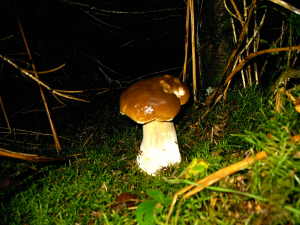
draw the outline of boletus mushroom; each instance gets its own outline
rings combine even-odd
[[[160,169],[181,162],[181,157],[178,145],[176,131],[172,119],[178,114],[180,107],[188,101],[190,95],[187,86],[178,79],[170,75],[165,75],[157,77],[151,78],[139,81],[130,86],[121,94],[120,101],[120,112],[140,124],[143,124],[143,139],[140,148],[140,152],[137,157],[137,164],[142,170],[151,175],[155,175]]]

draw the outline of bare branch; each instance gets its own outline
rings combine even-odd
[[[119,14],[117,15],[123,14],[140,15],[149,14],[153,14],[162,13],[180,11],[184,9],[182,8],[172,8],[160,9],[144,11],[126,11],[114,10],[100,9],[95,7],[88,4],[81,3],[79,2],[75,2],[67,0],[61,0],[61,2],[63,2],[67,4],[84,8],[87,10],[93,11],[99,14],[105,15],[110,14]]]
[[[286,1],[278,0],[268,0],[276,4],[281,6],[282,7],[287,9],[293,12],[298,15],[300,15],[300,9],[297,8],[293,6],[288,3],[284,2]]]
[[[11,151],[8,150],[3,148],[0,148],[0,156],[8,157],[13,158],[25,160],[27,161],[40,162],[58,161],[65,160],[65,158],[58,158],[42,156],[34,154],[23,153]]]
[[[87,100],[83,99],[68,95],[62,93],[62,91],[60,90],[53,89],[48,85],[32,74],[27,70],[20,67],[10,59],[0,54],[0,58],[18,70],[24,75],[28,77],[44,88],[45,88],[53,94],[64,98],[69,99],[75,100],[83,102],[90,102]],[[79,91],[74,91],[72,92],[75,93]],[[82,90],[81,92],[83,92]],[[69,92],[70,94],[70,91]]]

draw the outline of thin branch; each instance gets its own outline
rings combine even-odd
[[[241,32],[239,36],[238,42],[236,48],[232,51],[231,55],[230,55],[224,70],[223,74],[225,75],[229,70],[232,66],[233,62],[237,56],[237,55],[246,36],[248,32],[248,28],[249,26],[250,20],[252,17],[253,12],[255,7],[256,7],[256,1],[254,0],[249,10],[248,17],[242,28]]]
[[[265,11],[260,22],[260,23],[256,29],[255,29],[253,34],[249,41],[247,42],[245,46],[239,53],[239,55],[243,54],[249,47],[250,45],[257,36],[258,34],[259,36],[259,31],[260,31],[264,23],[266,16],[266,9]]]
[[[0,96],[0,106],[3,113],[4,118],[7,125],[8,130],[9,128],[9,133],[13,132],[12,131],[10,123],[7,115],[3,100],[2,101],[2,96]]]
[[[87,10],[79,9],[91,18],[96,22],[99,24],[101,24],[107,26],[107,27],[119,30],[122,29],[119,26],[113,25],[106,22],[105,22],[94,15],[92,14],[90,10]]]
[[[241,24],[242,26],[244,23],[244,22],[240,12],[239,11],[237,5],[236,5],[234,0],[230,0],[231,3],[236,13],[236,17],[237,17]]]
[[[192,184],[176,192],[171,203],[167,217],[167,223],[173,212],[176,203],[179,197],[183,195],[183,199],[186,199],[199,192],[205,188],[232,174],[244,169],[248,167],[254,163],[255,162],[259,160],[265,159],[267,156],[266,152],[260,152],[255,155],[256,156],[250,157],[248,157],[243,160],[221,169],[210,175],[198,181],[194,184]]]
[[[236,45],[238,42],[237,37],[237,33],[234,19],[232,18],[231,17],[231,22],[233,34],[233,40]],[[244,77],[244,72],[245,71],[241,70],[241,75],[242,79],[243,87],[246,87],[245,76]],[[236,61],[234,65],[232,67],[234,68],[236,66],[237,62],[241,60],[241,56],[239,56]],[[242,21],[241,22],[242,24]]]
[[[226,10],[230,15],[236,19],[241,22],[239,17],[232,12],[229,8],[226,2],[226,0],[224,0],[224,6]]]
[[[65,160],[65,158],[61,158],[47,157],[34,154],[23,153],[11,151],[3,148],[0,148],[0,156],[12,158],[20,159],[28,161],[39,162],[59,161]]]
[[[63,68],[63,66],[64,68],[66,64],[61,64],[63,65],[60,65],[54,68],[46,70],[47,71],[37,71],[38,76],[39,75],[46,74],[50,73],[55,72]],[[34,72],[30,70],[26,70],[30,73],[34,73]]]
[[[183,68],[182,75],[182,79],[184,83],[187,79],[187,75],[188,57],[189,41],[190,23],[190,13],[189,6],[187,3],[186,9],[185,26],[185,52]]]
[[[0,54],[0,58],[18,70],[24,75],[28,77],[34,81],[38,84],[45,88],[53,94],[61,97],[73,100],[84,102],[90,102],[87,100],[83,99],[61,93],[61,91],[54,89],[53,89],[45,83],[38,78],[36,77],[25,69],[24,69],[20,67],[10,59]],[[77,91],[69,91],[73,93],[79,92]],[[82,91],[80,92],[85,92],[83,91]]]
[[[256,52],[250,54],[241,61],[237,66],[227,77],[224,83],[225,85],[230,81],[232,80],[233,76],[241,70],[246,63],[257,56],[269,53],[279,52],[290,51],[300,50],[300,45],[296,45],[298,46],[294,46],[279,48],[267,49]]]
[[[15,135],[22,135],[33,136],[37,136],[52,137],[52,134],[50,133],[45,133],[36,131],[21,129],[16,128],[12,128],[12,129],[11,133],[7,127],[0,127],[0,133],[3,137],[4,134],[13,133]],[[77,142],[77,141],[70,137],[60,136],[58,136],[62,139],[69,142]],[[16,144],[16,140],[15,139],[11,142],[15,142],[13,143]],[[10,140],[6,137],[5,140],[6,141]],[[31,143],[25,143],[28,144],[33,144]]]
[[[39,86],[38,84],[40,93],[43,103],[46,113],[50,126],[53,136],[54,144],[55,142],[55,147],[57,152],[61,152],[62,147],[61,146],[59,138],[56,131],[56,127],[55,127],[51,112],[49,107],[48,102],[45,95],[44,90],[40,84]],[[28,53],[29,61],[31,62],[31,66],[33,70],[33,74],[38,80],[39,76],[37,72],[36,66],[33,59],[26,36],[22,25],[20,21],[21,20],[18,20],[18,24],[21,35],[26,49],[27,55]]]
[[[195,17],[194,12],[195,14],[194,5],[194,0],[189,0],[190,17],[191,29],[191,39],[192,57],[192,68],[193,86],[193,94],[194,100],[196,103],[197,99],[197,86],[196,61],[196,53],[195,36]]]
[[[212,174],[197,182],[195,183],[198,185],[191,185],[184,189],[186,190],[190,190],[189,192],[184,194],[183,199],[186,199],[194,195],[202,190],[206,187],[210,186],[220,180],[230,175],[246,168],[253,164],[256,161],[265,159],[267,157],[267,153],[265,152],[260,152],[255,155],[256,156],[250,157],[248,157],[242,160],[227,167],[223,168]]]
[[[287,9],[293,12],[298,15],[300,15],[300,9],[297,8],[288,3],[284,2],[286,1],[278,0],[269,0],[269,1],[281,6],[282,7]]]
[[[81,3],[79,2],[75,2],[67,0],[60,0],[63,2],[70,5],[76,6],[87,9],[91,11],[94,11],[103,15],[106,14],[124,14],[139,15],[152,14],[163,13],[167,13],[181,10],[184,8],[173,8],[159,9],[144,11],[128,11],[114,10],[100,9],[95,7],[88,4]]]

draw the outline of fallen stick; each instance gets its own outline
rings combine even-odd
[[[199,192],[205,188],[230,175],[246,168],[258,160],[261,160],[266,158],[268,153],[264,152],[259,152],[254,156],[243,159],[243,160],[221,169],[202,179],[198,181],[194,184],[192,184],[176,192],[171,203],[167,218],[167,223],[173,211],[175,205],[179,196],[183,195],[183,199],[186,199]]]
[[[0,156],[8,157],[13,158],[20,159],[28,161],[39,162],[59,161],[65,160],[65,158],[61,157],[56,158],[54,157],[50,157],[42,156],[34,154],[23,153],[10,151],[3,148],[0,148]]]

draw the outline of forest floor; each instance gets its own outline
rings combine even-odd
[[[187,105],[174,121],[183,160],[181,164],[161,171],[158,176],[149,176],[139,170],[135,162],[142,136],[142,128],[126,117],[118,114],[118,107],[115,107],[115,114],[104,110],[81,120],[81,128],[70,139],[74,140],[63,154],[75,156],[65,162],[38,164],[11,159],[1,158],[1,168],[0,177],[10,177],[0,181],[0,224],[11,225],[33,225],[54,224],[61,225],[124,224],[128,225],[133,224],[149,225],[154,224],[253,224],[257,225],[300,224],[300,121],[299,114],[285,94],[279,97],[275,103],[273,96],[267,96],[258,88],[251,88],[230,93],[226,102],[216,106],[205,119],[201,120],[204,110],[202,106]],[[216,182],[184,199],[179,194],[177,201],[172,201],[182,189],[190,185],[197,187],[196,182],[219,170],[260,152],[264,152],[266,157]],[[280,113],[274,110],[281,102]],[[293,92],[294,97],[300,96],[300,92]]]

